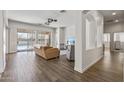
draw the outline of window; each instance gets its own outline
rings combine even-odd
[[[115,49],[120,49],[124,50],[124,32],[120,32],[118,33],[114,33],[114,39]]]
[[[44,45],[42,46],[46,45],[50,45],[50,38],[49,33],[45,34],[47,33],[38,33],[37,35],[38,39],[37,40],[37,44]]]
[[[117,41],[124,42],[124,32],[119,32],[121,33],[114,33],[114,41]]]

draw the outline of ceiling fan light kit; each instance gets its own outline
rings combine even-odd
[[[57,19],[49,18],[48,17],[47,22],[45,22],[46,25],[50,25],[50,23],[55,22],[57,22]]]

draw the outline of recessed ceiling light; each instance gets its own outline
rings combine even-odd
[[[115,20],[115,22],[119,22],[119,20]]]
[[[112,15],[116,15],[116,12],[113,12]]]

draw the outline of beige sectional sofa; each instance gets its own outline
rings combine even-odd
[[[44,58],[44,59],[48,59],[46,60],[59,57],[60,53],[59,49],[57,48],[50,47],[46,46],[42,47],[41,45],[41,47],[37,48],[39,47],[34,47],[35,54],[36,54]]]

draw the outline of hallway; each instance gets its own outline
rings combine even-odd
[[[123,81],[122,62],[124,62],[124,53],[114,53],[110,54],[107,50],[107,52],[105,52],[105,57],[95,64],[90,68],[82,74],[77,72],[73,70],[74,63],[72,62],[68,62],[66,59],[65,55],[61,56],[60,59],[55,59],[47,61],[43,59],[38,56],[35,56],[34,52],[28,51],[30,52],[20,52],[13,54],[8,54],[7,57],[7,65],[5,70],[0,81],[3,82],[37,82],[41,81],[46,82],[52,81],[53,82],[119,82]]]

